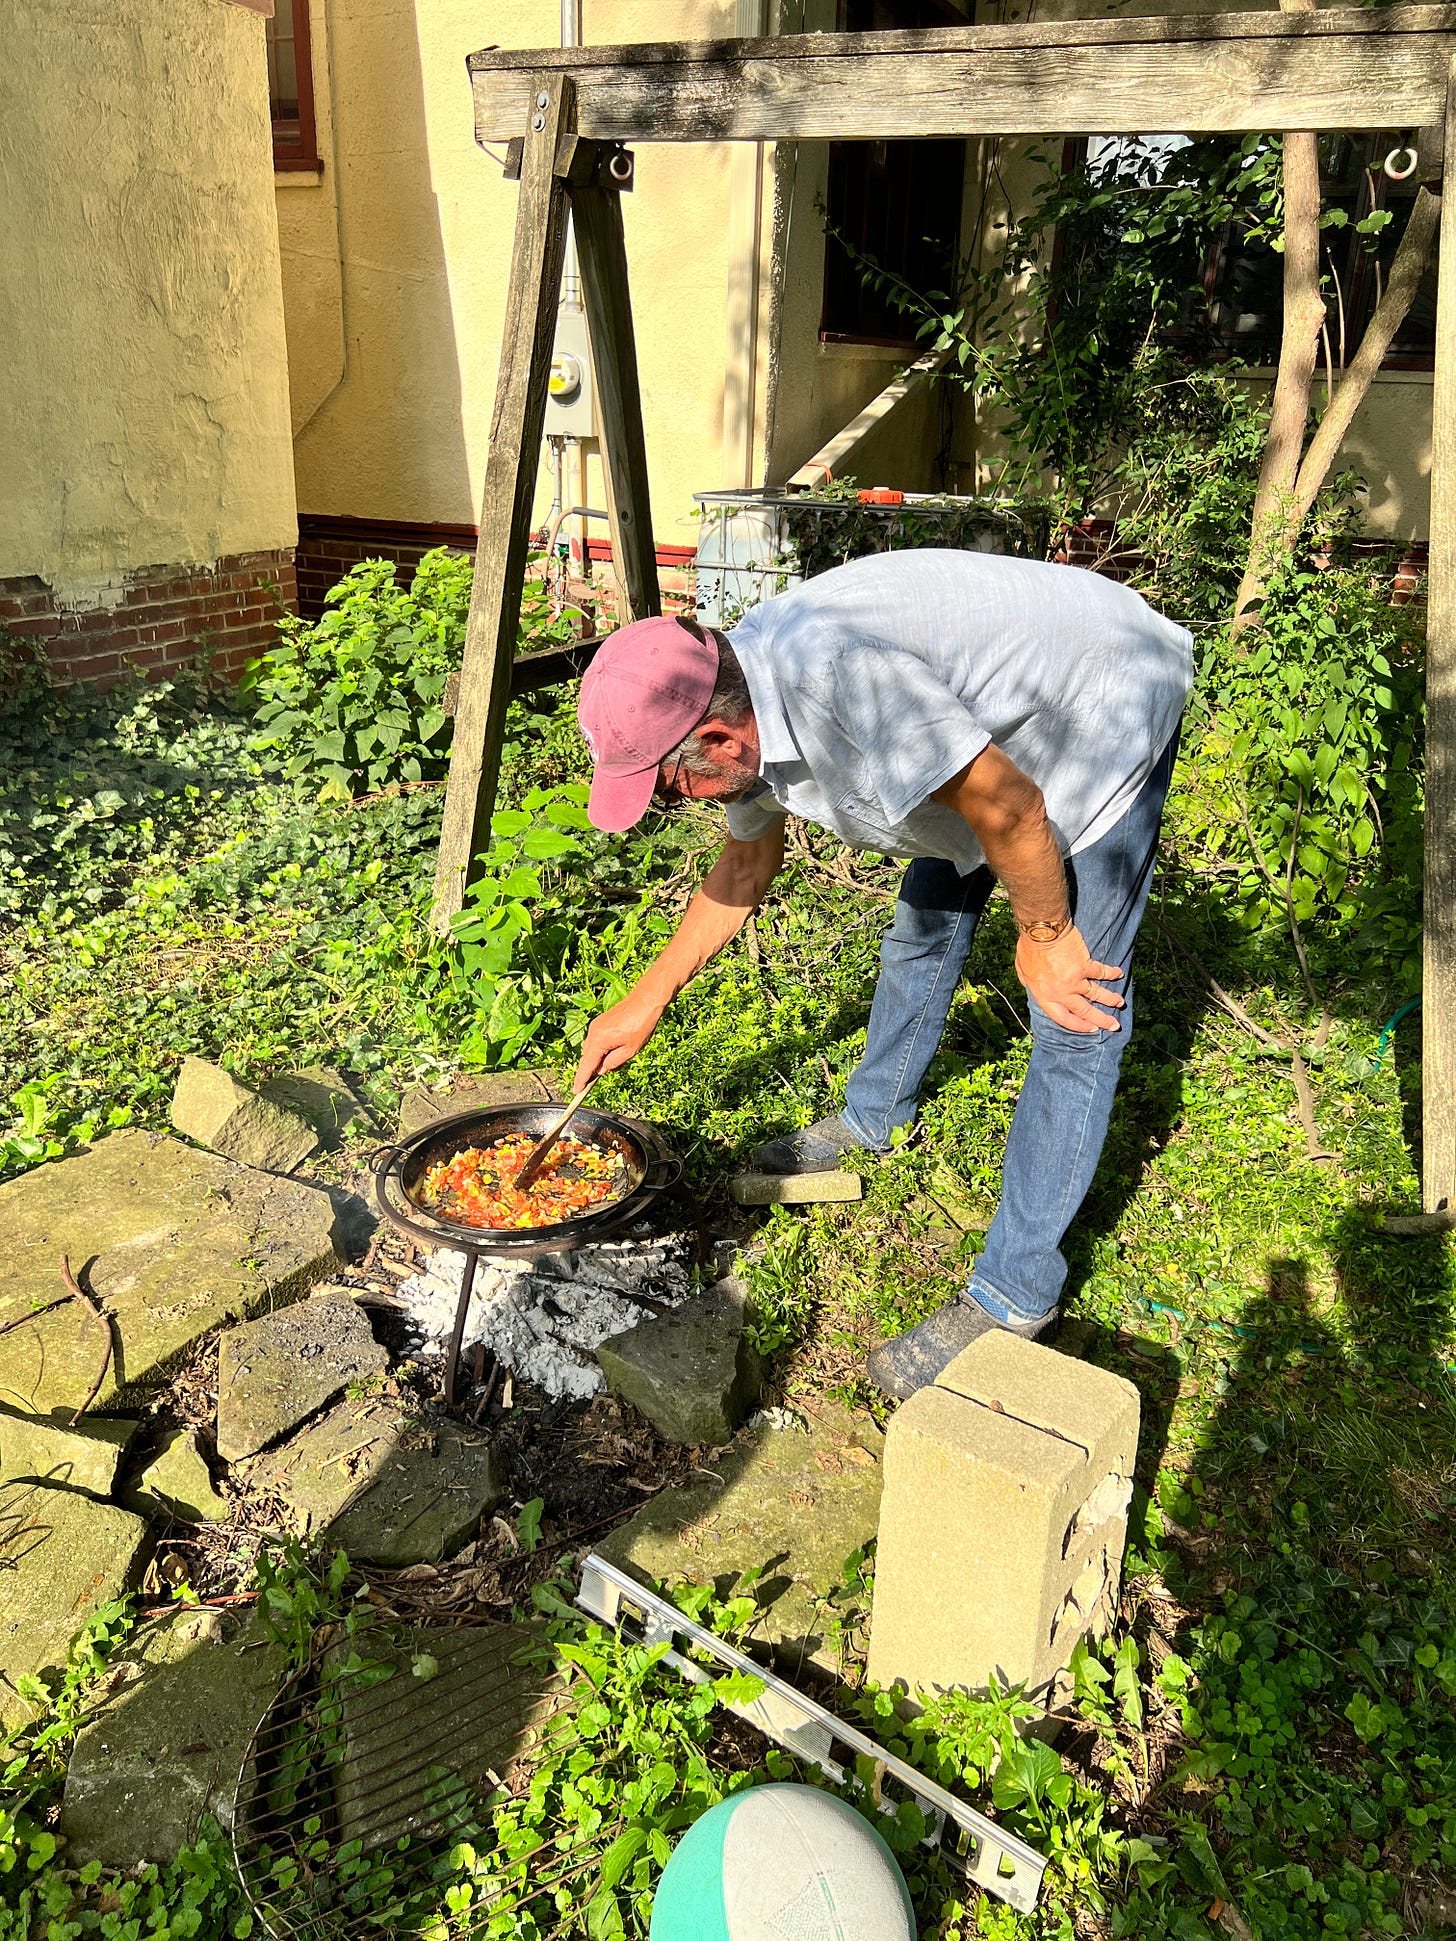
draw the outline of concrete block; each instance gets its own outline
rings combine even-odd
[[[1115,1615],[1139,1420],[1137,1391],[1123,1379],[1000,1331],[977,1340],[944,1371],[938,1383],[903,1403],[888,1427],[868,1671],[875,1682],[916,1692],[987,1689],[991,1675],[1051,1704],[1078,1639],[1105,1634]]]
[[[738,1204],[747,1206],[782,1204],[786,1205],[856,1201],[862,1198],[862,1180],[860,1175],[840,1170],[788,1175],[748,1172],[736,1175],[730,1183],[731,1196]]]
[[[628,1330],[598,1343],[595,1353],[611,1392],[635,1406],[669,1439],[684,1443],[727,1444],[758,1401],[763,1372],[761,1360],[748,1337],[746,1287],[731,1276],[661,1317],[645,1318]]]

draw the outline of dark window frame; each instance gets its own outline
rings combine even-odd
[[[846,198],[862,206],[861,241],[874,226],[870,210],[872,183],[855,179],[877,163],[899,178],[908,217],[915,215],[913,175],[917,150],[933,148],[948,161],[956,153],[950,176],[954,186],[954,218],[948,238],[942,239],[953,265],[958,252],[963,205],[966,144],[964,140],[928,138],[924,141],[830,142],[827,199],[830,220],[849,233],[857,225],[844,221]],[[878,321],[889,326],[885,332],[865,327],[870,318],[851,325],[844,264],[834,262],[835,239],[826,235],[818,342],[825,344],[902,351],[924,349],[908,320],[903,332],[895,327],[895,313],[888,306],[857,298],[853,307],[881,311]],[[839,0],[836,23],[839,31],[882,31],[900,28],[967,24],[972,12],[954,0]]]
[[[1351,228],[1322,232],[1322,254],[1333,236],[1347,237],[1347,254],[1341,268],[1347,317],[1354,323],[1355,333],[1346,341],[1344,370],[1357,350],[1377,300],[1379,236],[1363,239]],[[1374,209],[1389,208],[1404,198],[1401,185],[1390,182],[1381,169],[1384,154],[1404,140],[1399,130],[1370,133],[1373,158],[1356,193],[1355,220]],[[1210,249],[1203,270],[1204,291],[1211,306],[1217,299],[1230,263],[1237,262],[1242,250],[1230,234]],[[1380,371],[1419,373],[1434,371],[1434,350],[1392,349],[1382,359]],[[1082,165],[1088,152],[1086,138],[1066,138],[1062,163],[1064,173]],[[1242,353],[1228,343],[1209,346],[1204,355],[1213,363],[1226,363]],[[1277,370],[1277,348],[1274,354],[1248,360],[1250,370],[1269,371]],[[1330,190],[1322,169],[1322,193],[1328,205]],[[1061,235],[1053,242],[1054,262],[1060,258]],[[1436,257],[1434,247],[1427,275],[1435,269]],[[1335,335],[1335,317],[1332,311],[1330,321],[1332,342]]]
[[[321,165],[317,144],[310,24],[310,0],[277,0],[276,12],[267,24],[270,98],[271,102],[274,172],[319,172]],[[288,19],[292,32],[287,36],[293,51],[297,99],[297,116],[280,115],[277,110],[276,62],[273,49],[278,36],[277,23],[280,17]]]

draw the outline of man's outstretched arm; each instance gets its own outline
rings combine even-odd
[[[688,907],[675,934],[624,999],[597,1017],[589,1028],[573,1084],[576,1091],[600,1073],[625,1065],[646,1043],[669,1004],[714,955],[738,933],[763,898],[782,865],[784,853],[784,824],[780,823],[752,843],[729,838]]]
[[[961,814],[977,838],[990,868],[1003,884],[1020,924],[1060,922],[1070,911],[1064,867],[1040,788],[999,749],[990,746],[934,793],[932,798]],[[1081,1033],[1118,1029],[1115,1013],[1126,1001],[1099,980],[1120,978],[1123,969],[1092,961],[1079,931],[1071,925],[1054,942],[1038,944],[1023,934],[1018,944],[1015,968],[1024,986],[1054,1023]]]

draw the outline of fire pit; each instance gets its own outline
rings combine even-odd
[[[425,1207],[418,1197],[419,1186],[430,1169],[464,1151],[516,1133],[540,1139],[559,1114],[559,1107],[545,1103],[471,1110],[435,1120],[405,1139],[377,1149],[372,1161],[377,1202],[384,1217],[399,1231],[431,1248],[446,1248],[465,1255],[465,1268],[445,1370],[444,1397],[448,1406],[457,1405],[460,1349],[479,1260],[482,1255],[520,1258],[567,1251],[636,1223],[681,1176],[681,1166],[652,1128],[641,1121],[583,1107],[573,1120],[573,1135],[601,1146],[619,1157],[626,1169],[627,1187],[617,1198],[560,1223],[536,1228],[498,1230],[469,1225]]]

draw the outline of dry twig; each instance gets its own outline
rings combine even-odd
[[[79,1284],[70,1269],[68,1256],[62,1255],[59,1269],[71,1296],[79,1300],[89,1309],[103,1335],[104,1347],[100,1368],[86,1398],[70,1418],[70,1426],[74,1427],[96,1398],[104,1382],[111,1363],[113,1344],[111,1324],[101,1307]]]

